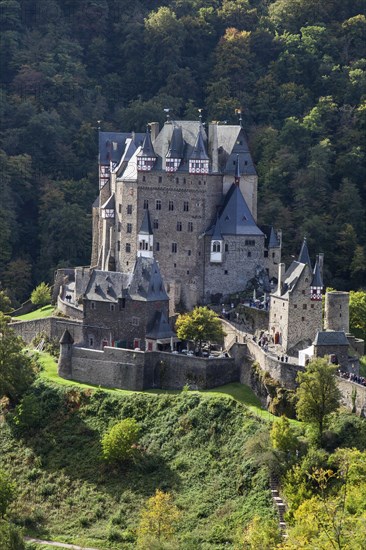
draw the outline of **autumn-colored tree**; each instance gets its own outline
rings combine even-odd
[[[275,519],[262,518],[258,516],[255,516],[246,529],[243,535],[240,539],[239,544],[237,548],[248,550],[271,550],[277,547],[281,541],[282,538],[279,529],[278,523]]]
[[[157,489],[155,495],[149,498],[144,507],[141,513],[138,529],[138,544],[140,548],[146,548],[151,547],[150,542],[156,540],[160,542],[171,540],[175,534],[176,524],[180,516],[180,513],[176,505],[174,504],[172,495]]]
[[[42,282],[32,291],[31,296],[31,302],[35,305],[39,307],[46,306],[44,305],[50,304],[51,300],[51,290],[49,285],[44,282]]]
[[[176,323],[176,329],[178,338],[185,340],[192,340],[198,347],[201,353],[202,343],[206,341],[215,342],[220,342],[225,335],[221,322],[217,314],[213,311],[206,307],[196,307],[191,312],[184,314],[178,316]]]

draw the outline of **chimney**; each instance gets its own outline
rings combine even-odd
[[[319,269],[322,280],[323,280],[323,271],[324,257],[324,253],[319,253],[318,257],[318,261]]]
[[[277,232],[277,236],[280,246],[281,250],[282,248],[282,229],[278,229]]]
[[[157,137],[159,133],[159,122],[151,122],[149,123],[151,136],[152,143],[154,143],[154,142]]]
[[[278,279],[277,294],[281,296],[282,292],[283,283],[284,279],[285,269],[285,265],[284,263],[280,263],[279,266],[278,275]]]
[[[209,155],[211,158],[211,169],[213,173],[218,173],[218,147],[217,126],[216,122],[209,124],[208,140],[209,138]]]

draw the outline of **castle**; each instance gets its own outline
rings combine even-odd
[[[175,121],[167,120],[160,132],[158,123],[149,123],[146,134],[99,132],[99,195],[93,206],[93,241],[91,266],[99,270],[129,272],[133,271],[135,258],[141,254],[156,258],[169,295],[172,313],[179,302],[188,310],[198,303],[210,303],[222,300],[227,294],[245,290],[249,282],[261,276],[263,290],[270,291],[269,280],[277,277],[277,267],[281,259],[281,234],[270,227],[259,227],[256,222],[257,212],[257,176],[242,125],[208,124],[208,135],[200,121]]]

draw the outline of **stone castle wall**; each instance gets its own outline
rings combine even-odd
[[[187,384],[193,389],[207,389],[239,380],[239,370],[234,359],[230,358],[220,359],[208,359],[161,352],[150,352],[146,353],[133,350],[105,347],[103,351],[74,347],[72,353],[72,368],[71,379],[86,383],[137,391],[148,388],[181,389]]]
[[[59,317],[47,317],[47,318],[25,321],[12,322],[10,325],[17,335],[21,337],[26,343],[30,343],[36,336],[43,332],[52,339],[60,339],[66,329],[69,331],[76,343],[81,343],[83,338],[82,333],[82,325],[81,321],[73,321]]]

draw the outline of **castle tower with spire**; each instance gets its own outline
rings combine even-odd
[[[286,272],[284,264],[279,264],[277,289],[270,295],[270,307],[269,330],[274,342],[279,345],[282,352],[291,354],[312,344],[317,332],[322,330],[322,293],[323,289],[322,272],[322,254],[318,256],[313,270],[311,262],[306,238],[304,238],[298,259],[292,262]]]
[[[281,240],[272,227],[262,230],[257,224],[257,176],[244,131],[241,125],[210,124],[207,133],[201,121],[175,121],[168,119],[160,132],[155,122],[150,124],[145,134],[99,132],[100,193],[93,209],[93,242],[92,265],[100,269],[113,269],[125,273],[132,270],[136,256],[154,257],[157,261],[171,298],[176,304],[179,300],[188,308],[211,300],[214,295],[223,297],[227,294],[244,290],[251,279],[261,270],[274,277],[281,255]]]

